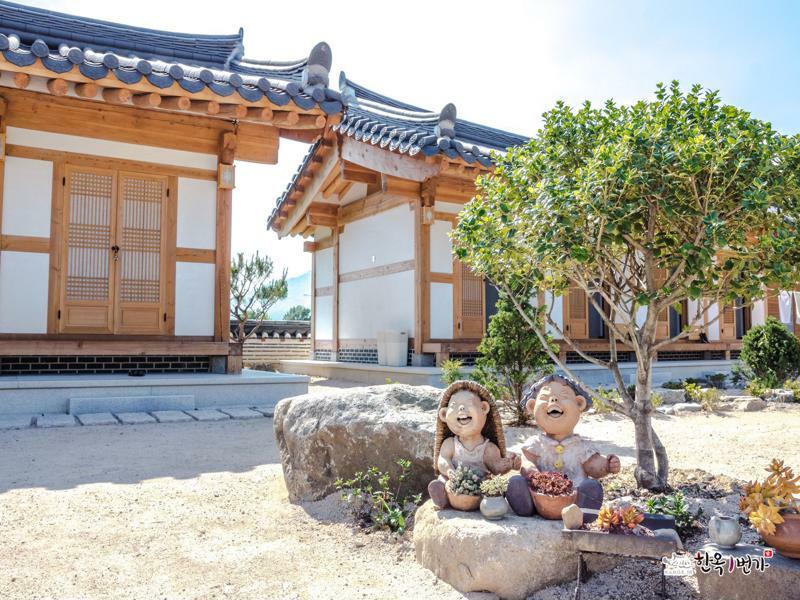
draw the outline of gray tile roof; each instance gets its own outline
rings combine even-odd
[[[161,31],[113,23],[0,1],[0,51],[9,62],[21,67],[34,65],[38,61],[55,76],[75,70],[94,81],[112,75],[125,84],[134,84],[144,79],[158,88],[169,88],[176,82],[187,92],[196,93],[207,88],[222,97],[237,94],[247,101],[256,102],[265,97],[278,107],[292,102],[305,111],[319,106],[327,115],[342,111],[340,93],[327,87],[331,62],[331,49],[325,42],[317,44],[306,59],[285,62],[253,60],[244,56],[243,30],[231,35],[202,35]]]

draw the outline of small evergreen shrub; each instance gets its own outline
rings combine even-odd
[[[770,316],[764,325],[754,327],[748,331],[743,340],[740,358],[752,372],[755,378],[759,379],[769,387],[776,387],[779,383],[796,376],[800,370],[800,342],[784,325]]]
[[[449,359],[442,362],[441,368],[442,370],[442,379],[447,386],[457,381],[464,379],[464,376],[461,370],[463,363],[461,360],[455,359]]]
[[[699,403],[706,412],[715,412],[718,408],[720,397],[720,393],[718,389],[714,388],[701,388],[698,384],[689,383],[684,386],[687,396],[691,401]]]
[[[746,385],[745,391],[750,395],[762,398],[764,398],[772,387],[766,383],[762,380],[758,379],[753,379]]]
[[[718,389],[724,389],[727,378],[727,374],[723,373],[715,373],[708,376],[708,379],[713,386]]]
[[[672,380],[664,383],[659,387],[672,390],[678,390],[683,389],[685,383],[681,380]]]

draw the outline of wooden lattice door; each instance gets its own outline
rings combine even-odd
[[[163,177],[90,168],[67,166],[65,182],[65,220],[63,280],[63,292],[59,314],[59,331],[67,333],[161,334],[166,328],[165,239],[162,226],[166,218],[166,201],[167,179]]]
[[[65,194],[65,220],[63,280],[63,293],[59,318],[59,330],[63,332],[113,333],[113,262],[111,250],[113,243],[116,216],[114,208],[116,177],[113,171],[87,168],[75,169],[67,166]]]
[[[484,309],[484,284],[483,279],[475,275],[468,266],[455,260],[456,285],[454,287],[456,314],[454,334],[456,338],[469,339],[476,339],[483,337],[485,316]]]
[[[166,218],[166,199],[167,179],[163,177],[121,172],[119,176],[117,226],[116,290],[115,333],[154,334],[162,333],[166,322],[164,272],[165,238],[162,225]]]

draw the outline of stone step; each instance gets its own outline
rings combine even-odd
[[[220,408],[219,410],[233,419],[247,419],[262,418],[265,416],[260,412],[244,407],[227,407],[225,408]]]
[[[68,402],[68,413],[73,414],[80,414],[110,412],[115,414],[122,413],[145,412],[173,410],[179,411],[192,410],[196,407],[195,395],[189,394],[183,395],[150,395],[115,397],[80,397],[70,398]]]
[[[230,416],[214,409],[196,409],[187,411],[185,413],[197,421],[205,422],[229,420]]]
[[[142,424],[157,423],[157,420],[151,415],[145,412],[125,412],[121,413],[114,413],[118,420],[123,424],[129,425]]]
[[[36,426],[40,428],[72,427],[78,425],[77,421],[73,415],[63,414],[45,414],[37,417],[36,420]]]
[[[150,414],[160,423],[172,423],[193,421],[193,418],[187,414],[181,411],[168,410],[166,411],[154,411]]]
[[[120,422],[115,418],[113,414],[106,412],[102,413],[88,413],[75,415],[81,425],[87,426],[100,425],[116,425]]]
[[[0,430],[9,430],[29,428],[33,425],[36,415],[0,415]]]

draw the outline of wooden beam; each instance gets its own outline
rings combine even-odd
[[[300,116],[296,112],[276,111],[275,110],[272,122],[275,126],[283,127],[296,125],[300,121]]]
[[[321,214],[313,214],[306,212],[306,225],[309,227],[322,227],[337,228],[338,224],[337,216],[332,216]]]
[[[380,184],[380,177],[378,173],[348,162],[342,161],[340,168],[340,176],[342,180],[352,182],[357,182],[375,185]]]
[[[90,99],[94,98],[98,95],[99,89],[98,84],[90,83],[80,83],[75,85],[75,91],[76,95],[82,98]]]
[[[268,122],[272,122],[274,117],[274,113],[272,109],[268,107],[252,107],[247,109],[247,118],[262,121]]]
[[[221,104],[219,110],[218,114],[232,117],[238,119],[244,119],[247,115],[247,109],[245,106],[237,104]]]
[[[56,96],[63,96],[67,94],[69,87],[67,81],[64,79],[58,78],[48,80],[47,84],[47,88],[50,93]]]
[[[0,235],[0,250],[40,253],[50,253],[50,239],[43,237],[12,235]]]
[[[339,274],[339,282],[343,283],[384,276],[411,270],[415,269],[415,259],[402,261],[384,265]]]
[[[162,100],[161,95],[156,93],[148,93],[144,94],[133,94],[132,101],[134,105],[145,108],[154,108],[159,106]]]
[[[14,74],[14,82],[15,86],[19,89],[24,89],[28,87],[30,83],[31,77],[26,73],[19,72]]]
[[[106,102],[114,104],[127,104],[132,99],[132,94],[129,90],[122,88],[115,88],[111,89],[102,89],[102,97]]]
[[[178,247],[177,246],[175,254],[176,261],[181,262],[206,263],[216,264],[216,254],[215,250]]]
[[[215,273],[216,277],[215,294],[215,340],[220,341],[228,341],[230,337],[229,325],[230,321],[230,283],[231,249],[232,205],[232,189],[217,189],[216,238],[216,266]],[[233,164],[235,158],[237,146],[237,138],[235,134],[228,132],[220,136],[218,159],[219,164]]]
[[[220,104],[215,101],[192,101],[192,108],[197,110],[199,112],[205,113],[209,115],[217,115],[220,111]]]
[[[356,141],[348,137],[343,137],[341,153],[343,159],[362,168],[408,180],[421,182],[438,174],[440,170],[440,163],[430,164],[423,160],[402,155],[368,144]]]
[[[298,201],[297,207],[282,225],[279,231],[279,236],[284,236],[290,233],[298,223],[302,220],[306,208],[314,199],[319,191],[322,184],[327,178],[337,165],[338,159],[338,154],[335,148],[331,148],[325,155],[324,161],[317,176],[311,183],[309,189],[304,192]]]
[[[170,96],[168,97],[163,97],[160,104],[160,108],[165,109],[186,111],[190,110],[192,106],[192,102],[189,98],[182,96]]]
[[[330,203],[316,202],[312,202],[308,208],[308,214],[328,216],[336,216],[339,208],[337,204]]]
[[[312,253],[316,251],[316,243],[313,241],[307,241],[303,243],[303,251],[306,252],[312,252]],[[313,285],[312,288],[313,290]]]
[[[408,204],[408,199],[404,197],[378,192],[362,199],[349,203],[342,208],[341,223],[345,224],[365,218],[396,207]]]

